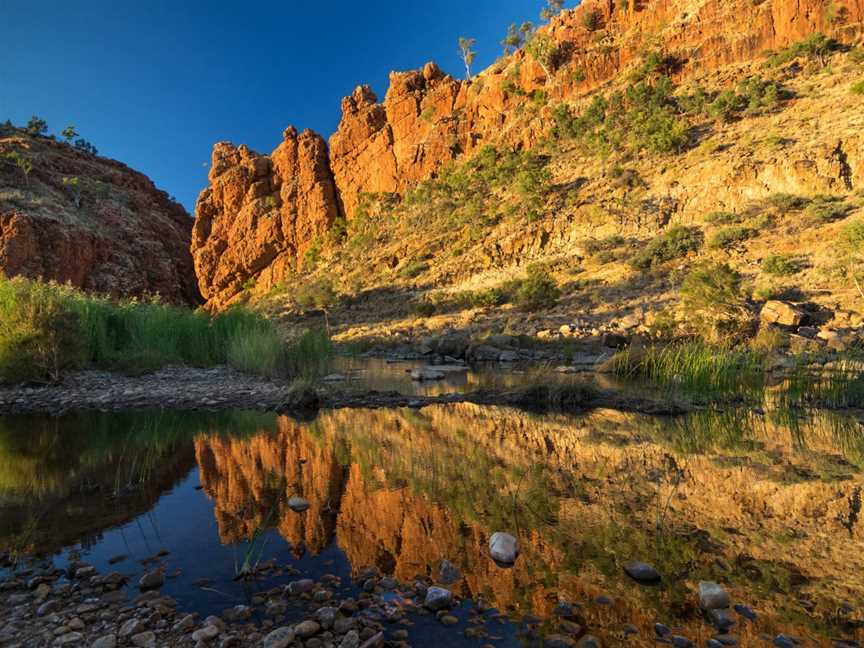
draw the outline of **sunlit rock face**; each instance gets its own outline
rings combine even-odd
[[[268,156],[259,154],[243,146],[236,147],[227,141],[214,145],[208,186],[200,195],[196,204],[191,250],[200,289],[210,308],[223,307],[252,280],[263,289],[270,289],[302,266],[304,255],[316,239],[323,236],[339,214],[339,210],[325,143],[321,137],[308,129],[300,133],[290,127],[284,131],[282,143]]]
[[[700,627],[694,611],[682,601],[695,601],[695,582],[704,577],[726,582],[735,599],[757,606],[766,618],[759,632],[777,628],[802,633],[807,627],[788,623],[800,600],[810,601],[812,619],[829,619],[839,604],[864,597],[864,583],[856,577],[864,567],[864,559],[856,549],[864,537],[863,527],[854,518],[854,492],[864,484],[858,467],[864,456],[854,423],[821,418],[796,433],[743,413],[740,418],[699,416],[670,422],[602,410],[586,417],[537,416],[513,410],[465,404],[419,410],[346,410],[322,413],[311,425],[281,418],[277,429],[245,440],[199,437],[195,443],[204,489],[214,500],[221,537],[227,542],[247,537],[275,511],[274,524],[293,545],[316,553],[335,540],[357,570],[373,564],[403,580],[436,574],[441,558],[457,564],[463,576],[455,587],[466,594],[483,597],[502,609],[548,614],[559,599],[583,600],[607,593],[615,605],[586,609],[594,628],[636,623],[648,634],[659,615],[673,615]],[[489,536],[500,529],[518,535],[522,551],[513,569],[501,569],[488,557]],[[662,590],[643,590],[624,576],[620,566],[629,559],[647,560],[658,568],[665,578]],[[297,493],[311,502],[308,513],[289,511],[286,498]]]

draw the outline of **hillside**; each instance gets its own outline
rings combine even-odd
[[[138,296],[157,293],[165,299],[176,303],[197,304],[200,299],[188,250],[192,220],[182,206],[157,189],[147,177],[118,162],[39,134],[32,134],[8,125],[0,126],[0,273],[10,276],[20,275],[67,283],[91,291],[119,296]]]
[[[287,129],[285,142],[269,157],[222,142],[215,147],[209,186],[198,200],[193,248],[202,293],[212,308],[251,298],[290,324],[312,307],[327,304],[340,339],[413,339],[450,330],[521,333],[546,338],[596,335],[608,331],[660,333],[704,317],[704,305],[680,297],[689,273],[702,268],[701,281],[722,297],[725,321],[711,323],[714,333],[746,310],[748,335],[763,303],[771,299],[794,303],[794,323],[820,326],[800,332],[826,340],[849,339],[862,324],[863,295],[860,288],[864,194],[864,103],[860,92],[864,61],[860,43],[864,10],[860,3],[678,1],[635,4],[589,3],[561,13],[531,38],[551,42],[545,57],[522,47],[468,81],[455,80],[431,63],[416,72],[394,73],[383,103],[364,85],[342,101],[342,121],[326,148],[320,135]],[[561,294],[521,309],[527,268],[533,265],[541,289],[554,281]]]

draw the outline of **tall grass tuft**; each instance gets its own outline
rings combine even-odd
[[[306,333],[294,342],[285,341],[272,322],[249,310],[237,307],[214,316],[202,311],[168,305],[155,300],[116,300],[87,294],[67,286],[20,278],[0,279],[0,381],[56,381],[63,370],[90,367],[114,369],[130,372],[146,372],[171,364],[206,366],[226,363],[240,370],[267,376],[313,375],[324,367],[332,355],[327,336],[322,333]]]
[[[729,399],[755,401],[761,399],[765,380],[761,355],[749,350],[734,350],[705,343],[701,341],[686,341],[663,346],[651,346],[641,349],[629,348],[615,355],[611,361],[611,369],[619,376],[646,379],[660,388],[686,395],[698,402],[707,402],[719,399]]]

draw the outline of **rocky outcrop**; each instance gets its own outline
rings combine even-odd
[[[211,185],[200,197],[193,246],[202,293],[216,306],[232,298],[250,278],[270,286],[302,264],[302,253],[339,213],[352,220],[364,194],[403,193],[423,180],[434,176],[449,162],[468,156],[485,144],[503,142],[523,149],[535,145],[552,124],[550,105],[560,102],[579,103],[589,94],[628,73],[648,51],[658,51],[666,61],[664,71],[678,80],[705,76],[718,67],[752,61],[768,50],[783,48],[819,30],[847,44],[861,37],[864,8],[859,0],[766,0],[760,3],[749,0],[655,0],[621,3],[599,0],[565,11],[540,30],[555,42],[556,52],[550,75],[522,49],[501,59],[470,81],[456,80],[430,62],[420,70],[391,73],[389,87],[381,103],[369,86],[359,86],[342,101],[342,119],[329,141],[329,159],[320,137],[308,132],[300,136],[311,154],[283,168],[301,188],[288,197],[275,185],[286,176],[249,165],[260,156],[222,144],[215,149]],[[826,163],[801,162],[790,176],[788,160],[779,160],[775,167],[735,168],[734,174],[755,176],[741,194],[748,198],[801,186],[819,189],[840,176],[848,191],[856,160],[843,158],[856,142],[844,140],[816,152]],[[717,198],[713,191],[705,197],[692,193],[706,182],[677,182],[671,177],[669,195],[695,209]],[[725,186],[730,179],[713,171],[708,177]],[[837,164],[850,171],[845,176],[835,174]],[[296,140],[292,128],[285,145]],[[275,221],[264,215],[276,211]]]
[[[285,130],[283,142],[268,156],[258,154],[243,146],[236,147],[225,141],[214,146],[208,187],[200,195],[197,203],[191,248],[200,289],[208,304],[215,307],[224,305],[251,281],[264,288],[272,287],[302,266],[304,255],[316,239],[324,235],[339,213],[335,188],[330,170],[326,145],[320,136],[307,129],[299,134],[292,126]]]
[[[197,304],[200,299],[188,250],[192,221],[182,206],[157,189],[147,177],[118,162],[83,152],[47,137],[35,137],[13,128],[3,127],[0,131],[0,273],[10,277],[20,275],[71,284],[79,288],[115,296],[137,296],[157,293],[166,300],[178,303]],[[23,172],[28,164],[33,166],[29,173]]]

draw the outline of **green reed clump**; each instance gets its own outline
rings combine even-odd
[[[629,348],[615,355],[611,361],[612,370],[619,376],[645,379],[662,389],[681,393],[699,401],[705,402],[720,399],[757,400],[761,397],[764,385],[764,376],[761,354],[748,350],[735,350],[722,346],[711,345],[701,341],[695,340],[661,346],[654,345],[641,349]]]
[[[0,279],[0,381],[56,381],[63,370],[90,367],[109,368],[132,372],[148,371],[171,364],[206,366],[227,363],[241,370],[271,376],[305,373],[309,366],[317,367],[330,357],[329,345],[319,341],[311,346],[305,336],[291,344],[284,340],[272,322],[244,308],[234,308],[215,316],[202,311],[164,304],[156,300],[117,300],[87,294],[67,286],[21,278]]]

